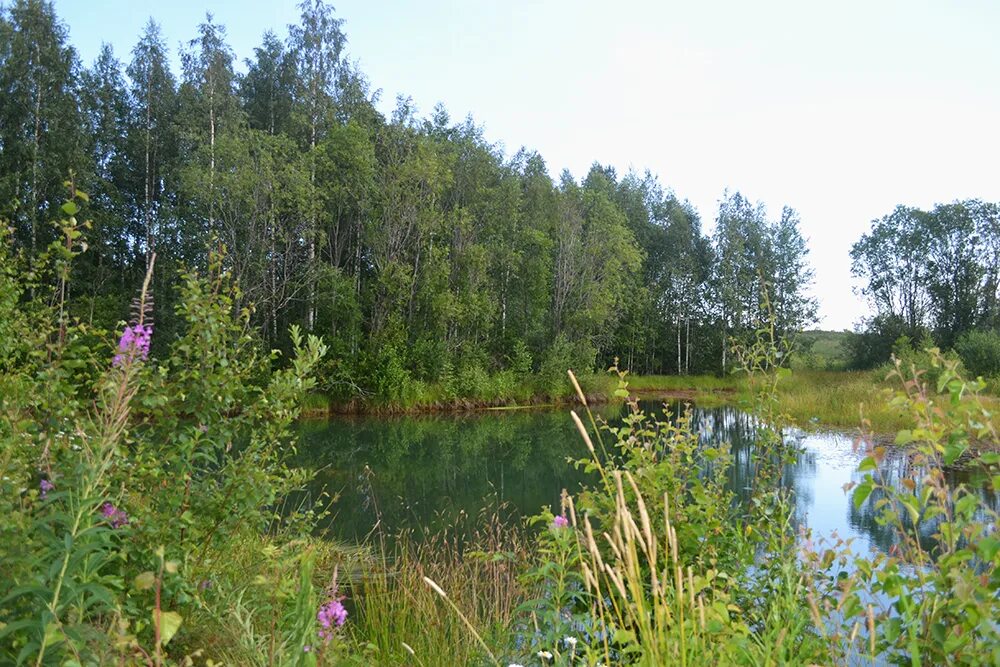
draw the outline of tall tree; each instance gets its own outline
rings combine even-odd
[[[57,19],[51,2],[43,0],[16,0],[4,13],[0,28],[0,207],[0,211],[14,222],[21,238],[34,250],[47,239],[39,238],[45,229],[44,224],[67,196],[63,184],[71,170],[79,173],[85,164],[81,117],[78,112],[78,61],[75,50],[67,44],[67,28]]]
[[[165,192],[176,147],[173,124],[173,118],[176,108],[176,85],[168,64],[167,51],[159,26],[150,18],[142,36],[132,52],[132,60],[126,71],[131,81],[132,117],[129,126],[129,142],[133,168],[143,186],[133,193],[135,210],[142,221],[145,235],[144,246],[147,266],[156,247],[158,224]]]
[[[812,285],[813,271],[807,262],[808,250],[806,242],[799,229],[800,219],[795,210],[787,206],[782,209],[781,218],[771,227],[771,240],[774,256],[773,271],[769,280],[771,302],[777,330],[782,336],[789,336],[816,322],[817,300],[808,293]]]
[[[208,229],[215,232],[215,212],[218,204],[216,190],[216,146],[218,135],[228,129],[235,130],[240,121],[238,101],[235,92],[235,77],[233,69],[233,54],[225,39],[225,28],[215,23],[209,12],[205,21],[198,27],[199,36],[189,42],[189,50],[182,55],[184,80],[180,89],[181,121],[187,141],[185,152],[192,156],[205,155],[204,165],[207,188],[202,209],[207,218]],[[194,160],[195,172],[199,165]]]
[[[295,115],[311,155],[314,152],[332,118],[335,96],[334,84],[337,79],[341,53],[346,43],[346,37],[342,31],[342,19],[335,18],[333,7],[320,0],[304,0],[299,6],[301,13],[301,24],[290,28],[290,47],[296,64],[297,78]],[[309,214],[310,228],[307,240],[309,252],[308,259],[310,270],[315,271],[319,208],[313,196]],[[315,327],[316,299],[315,278],[309,284],[306,324],[309,331]],[[315,193],[316,183],[316,167],[313,159],[310,174],[310,184]]]
[[[239,89],[245,112],[252,128],[265,131],[272,135],[288,132],[293,102],[294,88],[296,81],[295,61],[292,54],[286,50],[284,45],[273,32],[268,31],[264,34],[262,46],[255,48],[255,58],[246,60],[247,74],[241,78]]]
[[[877,312],[902,320],[910,331],[916,331],[919,327],[929,324],[930,298],[927,288],[927,266],[925,260],[929,252],[929,238],[926,232],[926,214],[914,208],[898,206],[892,213],[872,222],[872,229],[854,244],[851,251],[852,274],[864,281],[862,292],[871,302]]]
[[[91,167],[80,187],[89,194],[90,208],[89,214],[95,224],[89,240],[94,251],[84,254],[80,261],[92,270],[83,283],[89,286],[91,294],[88,316],[92,321],[99,294],[114,300],[118,295],[117,312],[103,314],[104,324],[110,325],[124,315],[124,294],[128,293],[137,277],[136,269],[140,267],[142,228],[129,208],[128,193],[131,186],[129,154],[125,131],[129,123],[130,101],[120,62],[115,57],[110,45],[104,44],[92,67],[83,72],[81,98],[87,141],[87,151]]]

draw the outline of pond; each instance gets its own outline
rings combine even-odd
[[[299,463],[319,470],[312,492],[327,491],[338,496],[328,526],[331,536],[352,541],[364,539],[377,526],[389,536],[404,528],[434,531],[497,509],[510,522],[538,513],[543,504],[557,509],[562,488],[574,492],[589,476],[567,460],[587,457],[587,450],[571,421],[568,408],[472,412],[392,417],[344,417],[300,423]],[[794,490],[796,521],[812,529],[814,537],[854,538],[854,552],[889,549],[893,540],[892,532],[876,523],[872,499],[856,510],[843,486],[862,477],[855,471],[862,455],[854,451],[854,434],[834,431],[794,431],[789,435],[803,450],[796,463],[786,467],[785,482]],[[735,459],[729,483],[738,498],[745,497],[755,455],[753,418],[733,406],[692,407],[692,425],[705,443],[729,442]],[[900,452],[885,461],[890,479],[900,479],[909,460]],[[602,406],[598,414],[612,423],[621,418],[623,407]],[[641,406],[647,413],[662,410],[662,403],[644,401]],[[996,495],[983,491],[993,508],[998,506]],[[680,403],[668,406],[674,415],[684,408]]]

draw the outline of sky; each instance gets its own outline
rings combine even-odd
[[[688,199],[697,209],[710,232],[721,195],[727,189],[764,203],[773,218],[788,204],[799,212],[813,267],[822,329],[848,329],[869,312],[850,274],[849,249],[873,221],[901,204],[923,207],[970,197],[1000,202],[1000,4],[992,0],[695,1],[477,0],[343,0],[334,3],[348,38],[348,58],[357,61],[375,89],[381,89],[380,110],[390,112],[398,95],[410,95],[422,115],[441,101],[456,122],[470,114],[510,155],[523,145],[541,153],[554,177],[565,168],[581,179],[595,160],[622,173],[649,169],[681,199]],[[145,1],[141,0],[56,0],[55,4],[85,65],[91,63],[105,40],[125,62],[149,16],[159,21],[175,57],[180,44],[192,38],[207,9],[227,28],[229,41],[240,61],[251,56],[267,28],[283,36],[299,14],[292,0]]]

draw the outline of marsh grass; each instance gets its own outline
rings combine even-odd
[[[518,578],[529,558],[529,544],[522,530],[512,525],[502,506],[456,522],[431,535],[419,535],[407,530],[395,535],[391,541],[382,535],[375,535],[375,547],[378,557],[364,573],[355,589],[354,602],[357,612],[349,640],[360,650],[368,650],[374,665],[457,665],[478,664],[488,659],[488,652],[502,653],[511,647],[519,620],[518,607],[528,594]],[[424,580],[429,579],[447,595],[447,600]]]
[[[779,409],[800,427],[808,429],[825,427],[855,429],[865,420],[876,433],[892,433],[906,427],[912,418],[891,402],[893,384],[886,380],[888,369],[879,369],[871,371],[845,371],[799,370],[781,378],[777,385],[777,404]],[[707,376],[629,376],[630,388],[636,390],[640,397],[662,395],[679,397],[705,407],[728,403],[752,410],[751,399],[745,375],[733,374],[725,377]],[[983,403],[992,408],[1000,408],[1000,397],[982,396]]]

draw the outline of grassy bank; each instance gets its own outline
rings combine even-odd
[[[886,404],[885,396],[888,386],[876,372],[807,371],[795,371],[778,383],[778,396],[781,410],[802,426],[818,425],[842,428],[860,427],[862,416],[869,419],[876,430],[890,430],[901,427],[901,416]],[[701,405],[707,404],[730,403],[746,406],[749,401],[748,385],[742,375],[710,376],[647,376],[630,378],[630,387],[644,398],[686,399]]]
[[[517,380],[503,372],[493,376],[484,376],[477,381],[458,385],[442,382],[429,383],[413,382],[396,396],[389,398],[375,396],[354,398],[348,401],[338,400],[322,393],[313,393],[307,397],[303,407],[303,416],[321,418],[337,414],[372,414],[379,415],[461,411],[487,409],[556,406],[576,401],[574,390],[564,375],[554,379],[535,374]],[[618,379],[608,374],[589,374],[580,378],[581,386],[591,404],[600,404],[613,400]]]
[[[905,421],[899,411],[891,407],[886,399],[891,390],[881,371],[846,372],[839,371],[797,370],[780,381],[778,395],[782,411],[803,427],[858,428],[866,418],[874,431],[885,432],[904,428]],[[347,402],[338,402],[322,394],[308,396],[303,413],[309,417],[322,418],[337,414],[409,414],[425,412],[445,412],[484,409],[556,406],[575,403],[577,399],[568,381],[563,392],[539,388],[545,385],[536,375],[519,384],[506,386],[487,384],[461,396],[440,383],[428,383],[398,399],[357,399]],[[666,375],[628,376],[630,390],[647,400],[684,400],[706,407],[727,404],[749,407],[748,386],[743,375],[733,374],[725,376],[705,375],[675,376]],[[590,404],[595,405],[612,400],[617,381],[613,376],[593,374],[580,382]]]
[[[874,432],[889,432],[905,428],[911,419],[890,404],[889,398],[896,387],[886,381],[886,371],[840,371],[796,370],[777,384],[780,409],[802,427],[826,427],[848,429],[860,428],[865,419]],[[630,376],[630,388],[643,397],[681,398],[702,405],[729,403],[746,406],[749,400],[746,380],[740,374],[721,377],[709,376]],[[982,398],[985,407],[993,409],[1000,408],[1000,398],[985,394]]]

